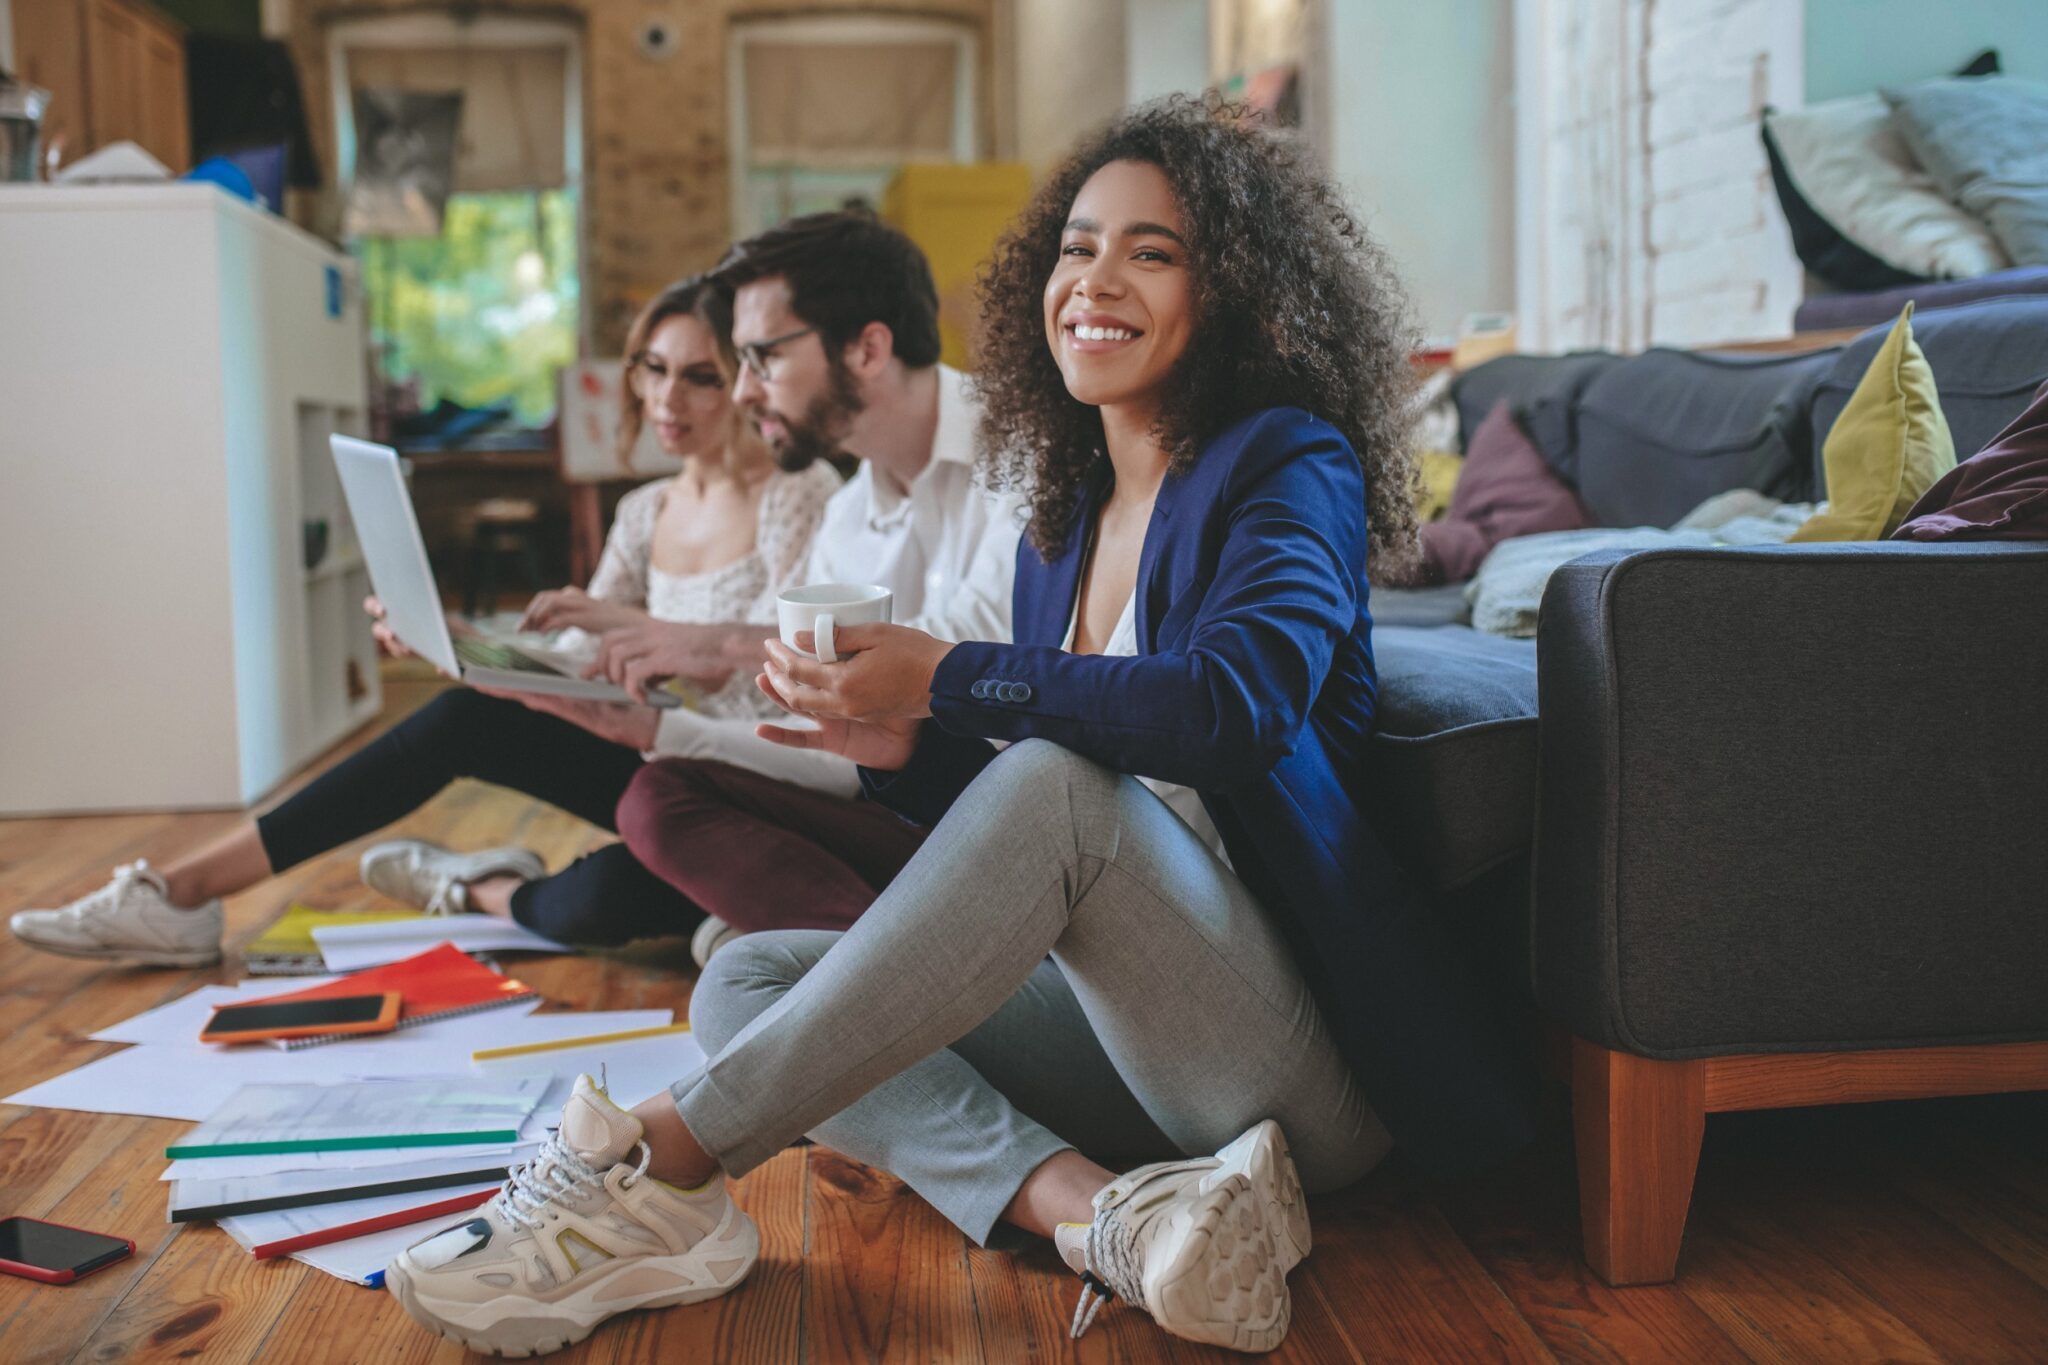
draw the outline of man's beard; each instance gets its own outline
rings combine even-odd
[[[853,375],[838,357],[830,358],[827,390],[809,403],[800,421],[773,414],[783,425],[781,438],[771,441],[777,465],[786,472],[800,472],[818,461],[838,455],[853,418],[866,406]]]

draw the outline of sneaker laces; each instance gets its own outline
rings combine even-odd
[[[495,1200],[496,1207],[512,1225],[530,1232],[542,1227],[541,1215],[547,1205],[581,1193],[601,1182],[604,1175],[569,1146],[557,1128],[534,1158],[511,1169]],[[641,1160],[626,1185],[637,1183],[651,1164],[652,1150],[644,1141],[637,1144]]]
[[[1070,1339],[1078,1339],[1089,1329],[1102,1305],[1115,1296],[1128,1302],[1142,1304],[1142,1254],[1136,1230],[1124,1220],[1122,1205],[1100,1209],[1090,1225],[1084,1249],[1081,1295],[1077,1303],[1070,1331]]]
[[[68,908],[72,917],[81,921],[91,918],[96,919],[118,907],[135,884],[147,875],[153,879],[155,875],[146,859],[139,859],[132,863],[119,865],[113,869],[110,883],[98,891],[81,899]]]

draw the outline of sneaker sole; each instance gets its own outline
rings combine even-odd
[[[622,1313],[702,1302],[729,1292],[743,1282],[759,1258],[759,1233],[752,1221],[734,1205],[727,1220],[690,1251],[675,1257],[638,1257],[622,1262],[575,1294],[553,1303],[507,1296],[481,1304],[443,1304],[421,1294],[401,1256],[387,1268],[385,1285],[409,1316],[428,1329],[477,1353],[519,1359],[552,1353],[581,1342],[607,1320]],[[614,1303],[598,1304],[594,1298],[612,1278],[650,1268],[666,1270],[687,1282],[683,1285],[626,1297]],[[521,1316],[516,1308],[488,1322],[472,1321],[484,1311],[512,1301],[529,1309]]]
[[[526,849],[508,847],[486,850],[467,855],[447,854],[456,881],[465,883],[493,875],[510,875],[533,881],[545,876],[545,866],[539,856]],[[379,843],[364,851],[359,861],[359,878],[375,892],[415,909],[426,909],[406,886],[389,887],[377,884],[373,869],[382,858],[392,853],[416,847],[425,841],[397,840]]]
[[[1276,1122],[1266,1119],[1217,1153],[1222,1174],[1242,1174],[1266,1208],[1266,1217],[1287,1272],[1307,1257],[1311,1248],[1311,1231],[1304,1193],[1284,1133]]]
[[[1148,1310],[1162,1330],[1183,1338],[1253,1354],[1274,1351],[1284,1340],[1292,1317],[1283,1256],[1259,1194],[1242,1178],[1233,1175],[1186,1207],[1166,1216],[1174,1220],[1156,1234],[1165,1244],[1155,1244],[1143,1285]]]
[[[14,935],[19,941],[39,951],[74,959],[94,961],[116,965],[177,967],[198,967],[215,965],[223,960],[220,949],[186,951],[89,948],[45,942],[16,931]]]

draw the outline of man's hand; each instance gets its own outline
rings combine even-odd
[[[919,719],[862,722],[816,717],[817,729],[801,729],[764,722],[755,729],[758,736],[785,747],[816,750],[840,755],[862,766],[879,771],[896,771],[907,765],[916,748],[923,721]],[[756,677],[757,687],[785,710],[792,710],[788,701],[778,693],[766,673]]]
[[[691,624],[650,620],[604,632],[596,658],[585,671],[585,677],[603,677],[642,700],[649,685],[674,676],[709,690],[724,686],[738,667],[758,665],[760,640],[769,633],[767,627]]]
[[[599,702],[544,693],[477,687],[478,691],[521,704],[531,709],[569,722],[604,740],[638,751],[652,749],[657,734],[659,714],[654,708],[626,703]]]
[[[777,696],[788,709],[816,718],[866,722],[906,721],[928,717],[935,669],[954,646],[916,629],[890,624],[847,625],[836,630],[834,644],[840,660],[827,664],[788,648],[779,640],[768,640],[766,674]],[[799,644],[813,648],[810,631],[798,635]]]

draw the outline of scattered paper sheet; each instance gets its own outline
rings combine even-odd
[[[181,1157],[217,1157],[268,1154],[260,1151],[213,1150],[304,1144],[303,1150],[359,1150],[376,1148],[381,1137],[392,1145],[447,1146],[497,1140],[493,1130],[502,1130],[502,1139],[515,1142],[521,1126],[548,1090],[547,1078],[529,1075],[492,1077],[451,1074],[330,1083],[262,1083],[243,1086],[195,1128],[174,1141],[171,1149]],[[472,1139],[467,1143],[432,1143],[420,1140],[452,1132]]]
[[[2,1103],[202,1121],[246,1084],[291,1083],[443,1074],[470,1069],[466,1054],[451,1064],[451,1045],[445,1042],[422,1042],[395,1036],[369,1040],[375,1048],[352,1045],[345,1056],[341,1044],[294,1053],[261,1047],[211,1048],[195,1043],[188,1046],[150,1046],[126,1048],[7,1097]]]
[[[345,972],[395,962],[446,941],[469,953],[523,951],[562,954],[573,950],[510,921],[483,914],[465,914],[372,924],[316,927],[312,934],[330,971]]]
[[[602,1074],[613,1102],[628,1108],[661,1092],[702,1065],[706,1059],[693,1034],[686,1031],[624,1041],[583,1044],[476,1063],[477,1072],[490,1077],[544,1074],[571,1085],[578,1074],[587,1074],[597,1080]]]
[[[246,981],[230,986],[203,986],[181,998],[109,1026],[89,1035],[92,1040],[141,1044],[160,1043],[193,1044],[216,1006],[237,1003],[323,984],[336,978],[294,978],[284,982],[276,978]]]
[[[460,1215],[455,1218],[438,1218],[296,1252],[292,1258],[323,1272],[359,1285],[368,1284],[373,1276],[379,1275],[398,1254],[415,1243],[457,1221]]]

